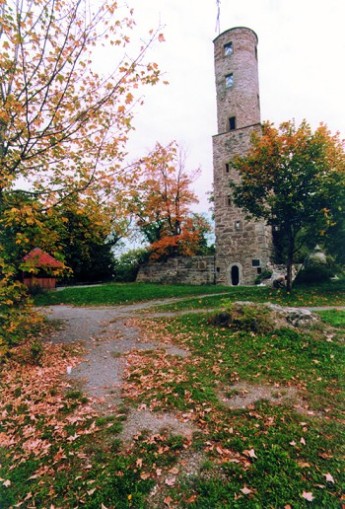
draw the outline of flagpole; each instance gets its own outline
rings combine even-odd
[[[218,36],[220,33],[220,8],[221,0],[216,0],[217,6],[217,15],[215,31],[217,32],[218,30]]]

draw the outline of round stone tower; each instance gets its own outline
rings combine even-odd
[[[253,30],[243,27],[236,27],[222,33],[214,40],[215,72],[217,103],[218,133],[213,138],[214,194],[216,241],[216,281],[221,284],[253,284],[256,278],[266,266],[269,260],[271,247],[271,234],[263,222],[246,220],[246,214],[234,205],[229,184],[232,181],[238,182],[239,178],[236,172],[232,169],[231,160],[236,156],[245,154],[249,150],[252,131],[261,132],[257,50],[258,38]]]
[[[218,134],[230,130],[229,121],[230,117],[235,117],[235,128],[241,128],[260,123],[260,110],[259,93],[257,48],[258,40],[257,35],[251,29],[241,27],[228,30],[217,37],[214,42],[215,69],[217,100],[218,126]]]

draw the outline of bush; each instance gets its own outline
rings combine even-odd
[[[257,285],[261,283],[265,280],[270,279],[272,275],[272,271],[265,269],[262,273],[257,276],[255,280],[255,284]]]
[[[272,316],[272,312],[267,307],[249,303],[233,303],[221,312],[210,318],[209,323],[217,326],[263,334],[273,331],[275,328],[275,323]]]
[[[296,283],[319,283],[329,281],[332,276],[334,276],[334,268],[329,264],[308,264],[307,266],[300,270],[296,278]]]
[[[40,322],[39,317],[32,313],[32,309],[27,294],[26,287],[19,282],[10,282],[3,279],[0,283],[0,359],[8,352],[10,348],[16,345],[27,336],[32,327]]]
[[[140,248],[131,250],[126,253],[122,254],[115,264],[115,282],[135,282],[141,263],[142,264],[148,261],[149,255],[148,250]]]

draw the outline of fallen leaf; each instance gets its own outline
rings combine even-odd
[[[312,502],[313,501],[315,497],[313,496],[312,492],[308,492],[304,491],[303,492],[301,496],[303,498],[308,501]]]
[[[197,495],[195,494],[193,495],[191,495],[186,501],[186,503],[194,503],[196,501],[197,497]]]
[[[292,506],[289,504],[288,504],[284,506],[284,509],[292,509]]]
[[[166,478],[165,483],[165,484],[169,486],[173,486],[174,485],[176,481],[176,477],[173,476],[171,477]]]
[[[87,492],[87,493],[90,497],[96,490],[96,488],[94,488],[88,491]]]
[[[174,468],[169,469],[169,473],[174,474],[172,475],[177,475],[179,473],[179,469],[176,467],[172,467]]]
[[[165,38],[163,34],[164,33],[160,33],[158,37],[158,41],[161,42],[165,42]]]
[[[257,458],[256,453],[255,455],[255,450],[253,449],[249,449],[251,450],[247,450],[243,451],[243,454],[251,458]]]
[[[333,455],[327,452],[322,452],[317,455],[323,459],[328,459],[326,460],[333,458]]]
[[[163,501],[165,505],[170,506],[170,505],[173,500],[170,496],[166,497],[165,497]]]
[[[304,468],[309,468],[311,466],[310,463],[301,461],[297,461],[297,462],[299,466],[299,467]]]
[[[326,479],[326,481],[334,484],[335,482],[333,476],[329,473],[325,473],[327,474],[323,474]]]
[[[11,485],[11,481],[10,480],[6,480],[3,482],[3,486],[8,487]]]
[[[137,458],[136,463],[137,468],[142,468],[143,461],[142,458]]]
[[[149,478],[150,476],[150,474],[146,472],[142,472],[140,475],[140,478],[143,480],[145,480]]]
[[[304,445],[306,445],[306,442],[304,438],[303,437],[300,439],[300,443]]]
[[[240,489],[241,492],[246,495],[250,494],[253,491],[245,486],[244,488]]]
[[[76,439],[80,437],[79,436],[76,432],[73,436],[69,436],[67,439],[67,441],[72,442],[76,440]]]

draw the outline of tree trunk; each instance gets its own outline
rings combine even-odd
[[[291,292],[292,288],[292,273],[294,258],[294,247],[295,239],[293,229],[294,228],[290,227],[288,235],[288,244],[287,265],[287,282],[286,287],[288,292]]]

